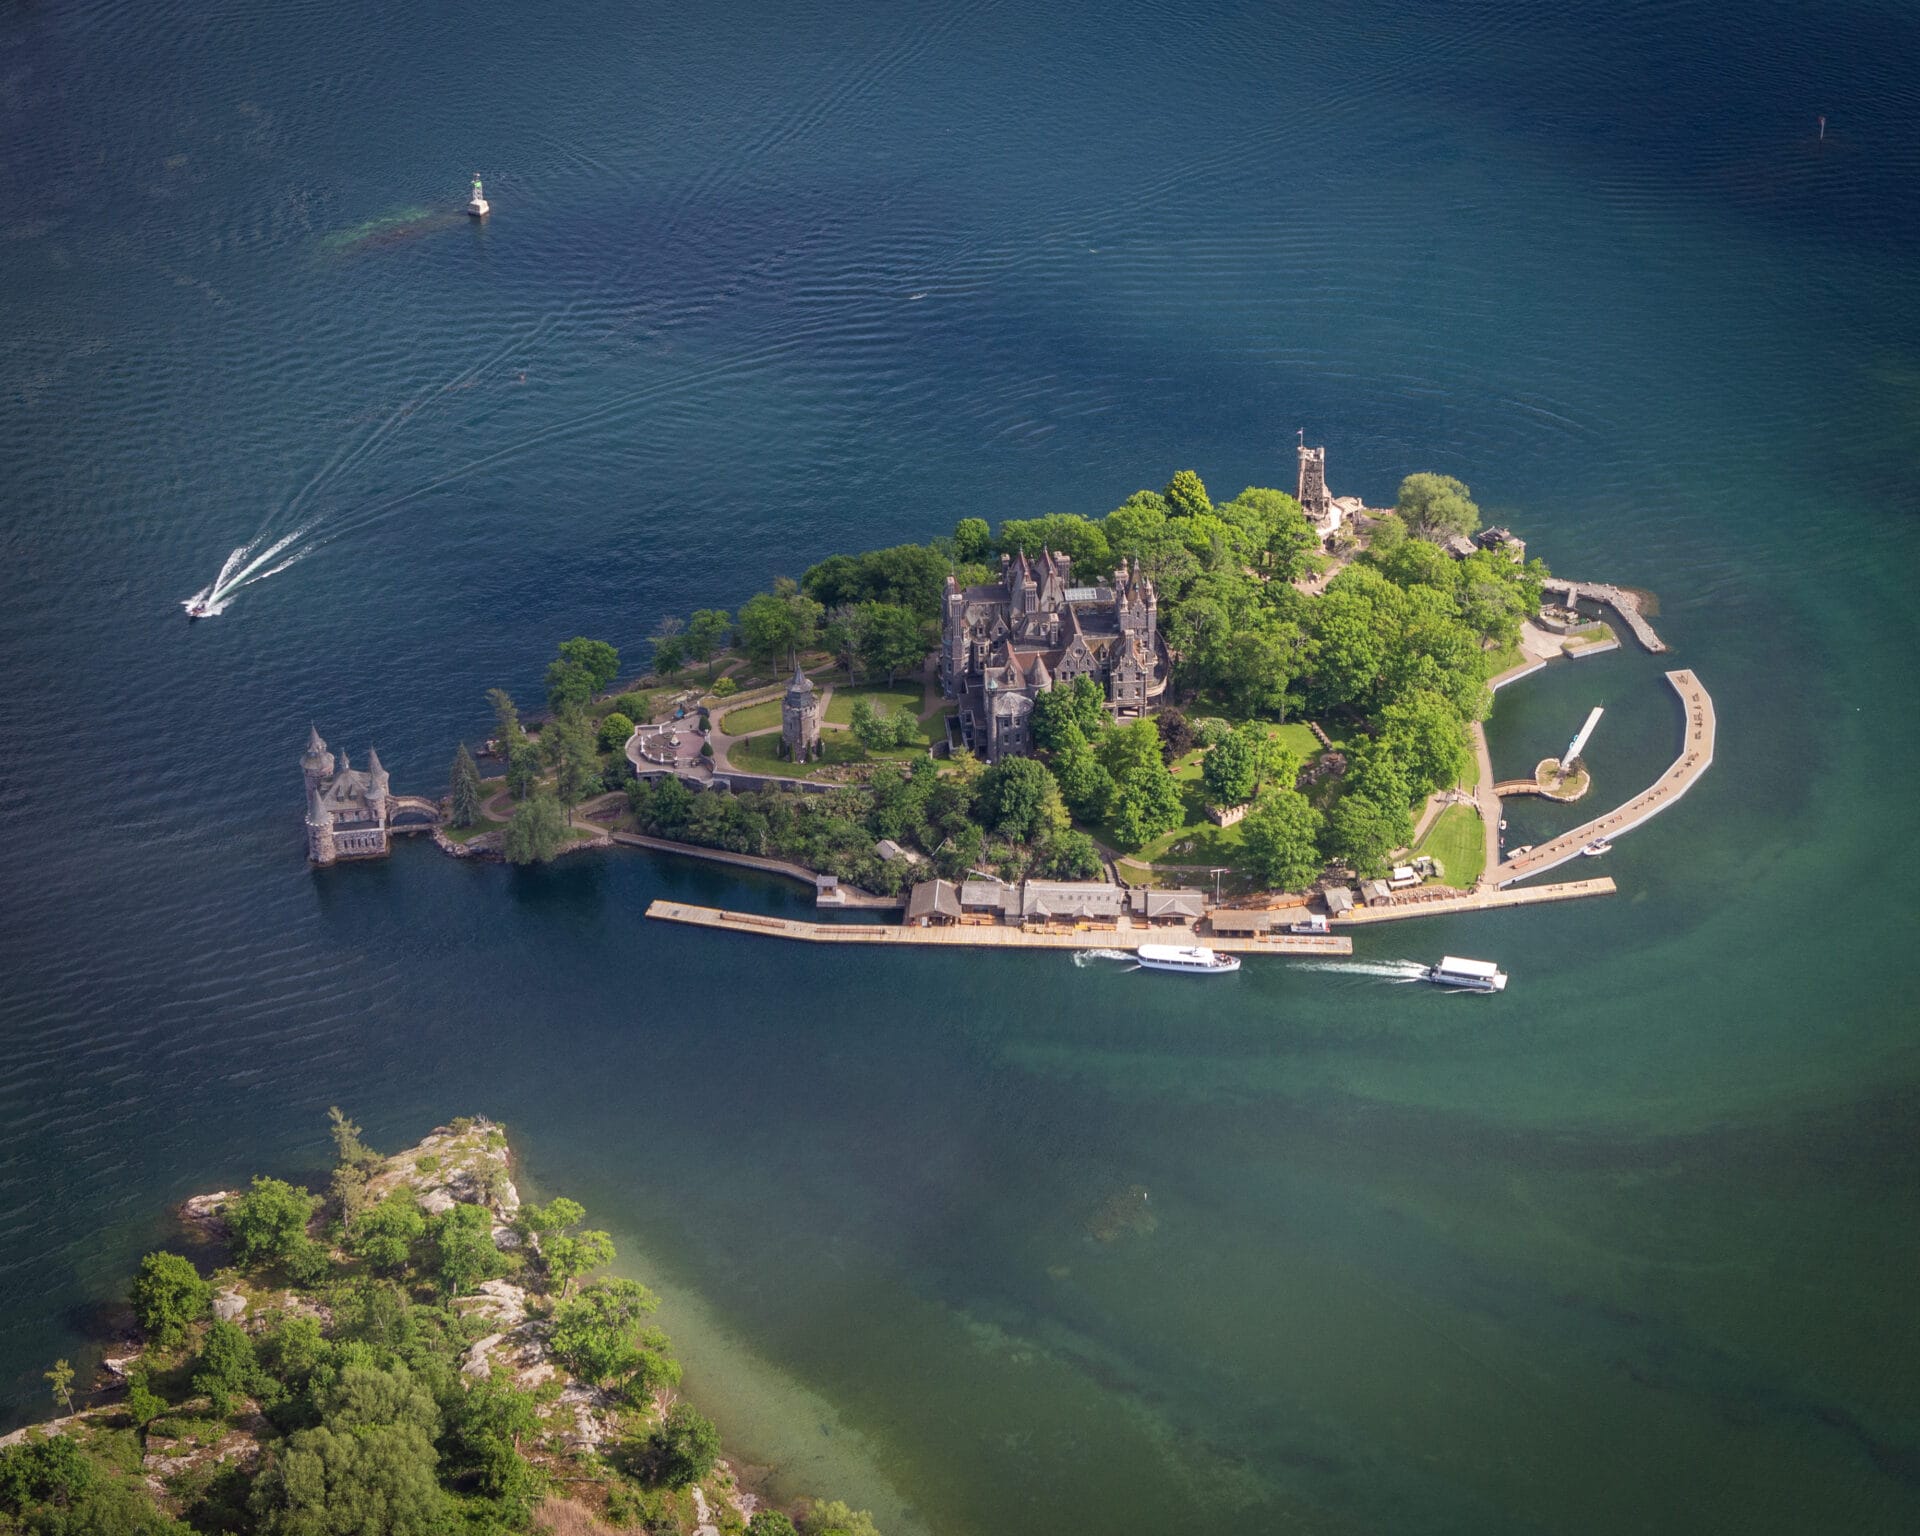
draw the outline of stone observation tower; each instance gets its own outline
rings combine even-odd
[[[1332,511],[1332,500],[1325,481],[1325,446],[1307,447],[1303,440],[1297,450],[1299,458],[1297,500],[1308,521],[1317,526],[1327,521]]]
[[[812,683],[796,659],[794,677],[783,699],[782,710],[782,738],[789,760],[802,764],[819,756],[820,749],[819,700]]]

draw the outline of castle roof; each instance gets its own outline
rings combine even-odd
[[[320,736],[317,730],[317,725],[310,725],[310,736],[306,751],[308,755],[317,756],[325,753],[327,749],[325,741]]]
[[[814,685],[796,660],[794,676],[787,691],[787,697],[789,701],[810,696],[815,692]]]

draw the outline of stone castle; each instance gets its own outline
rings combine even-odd
[[[796,763],[806,763],[820,755],[820,701],[813,684],[796,659],[794,677],[782,701],[782,737],[788,759]]]
[[[944,693],[959,701],[959,724],[965,746],[988,762],[1032,751],[1031,720],[1033,700],[1056,684],[1090,676],[1105,689],[1109,708],[1118,718],[1145,716],[1166,692],[1171,666],[1157,628],[1157,598],[1152,581],[1140,572],[1137,562],[1121,562],[1108,585],[1076,585],[1069,556],[1044,550],[1038,558],[1002,554],[1000,581],[963,589],[949,575],[943,601],[940,667]]]
[[[411,796],[395,796],[390,792],[389,777],[376,752],[369,750],[367,769],[355,770],[343,749],[336,770],[335,757],[315,727],[300,761],[305,783],[307,852],[311,863],[328,866],[340,860],[382,857],[390,851],[390,837],[396,833],[424,831],[439,823],[438,809],[432,802]]]

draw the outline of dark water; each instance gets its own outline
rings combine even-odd
[[[255,1171],[316,1168],[333,1101],[390,1144],[465,1110],[506,1119],[536,1187],[579,1194],[666,1292],[696,1392],[789,1489],[842,1491],[899,1531],[1911,1531],[1920,1520],[1913,867],[1920,315],[1913,279],[1920,20],[1897,5],[1326,6],[187,6],[15,5],[0,22],[0,652],[5,881],[0,888],[0,1379],[15,1417],[44,1407],[39,1371],[82,1340],[177,1196]],[[647,926],[654,895],[789,908],[790,890],[630,854],[529,874],[454,865],[425,848],[318,878],[302,863],[296,759],[309,723],[429,793],[496,682],[532,696],[555,641],[588,632],[637,652],[659,613],[737,600],[831,550],[932,535],[961,517],[1099,510],[1190,465],[1219,493],[1289,481],[1294,427],[1328,444],[1334,490],[1384,498],[1409,469],[1456,472],[1560,569],[1653,588],[1664,632],[1719,703],[1720,761],[1689,798],[1615,851],[1616,900],[1368,933],[1356,958],[1493,954],[1516,978],[1505,997],[1457,1000],[1341,971],[1263,964],[1209,987],[1036,957],[840,956]],[[1506,694],[1491,732],[1502,771],[1522,771],[1606,703],[1590,753],[1602,794],[1625,799],[1667,761],[1677,722],[1655,660],[1633,652],[1561,667]],[[307,528],[316,550],[190,631],[177,608],[239,543]],[[1139,1184],[1155,1224],[1097,1243],[1087,1222]],[[481,229],[450,213],[479,167],[497,212]],[[1543,835],[1567,813],[1526,806],[1515,831]]]

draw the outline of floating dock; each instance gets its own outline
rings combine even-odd
[[[1224,954],[1350,955],[1352,939],[1336,935],[1204,936],[1187,927],[1037,931],[1002,925],[972,924],[925,928],[889,924],[819,923],[691,905],[662,899],[651,903],[646,914],[648,918],[720,930],[807,942],[863,946],[978,947],[1066,950],[1131,950],[1148,943],[1204,945]]]
[[[1416,897],[1380,907],[1359,907],[1331,920],[1339,926],[1359,925],[1406,919],[1443,916],[1615,894],[1617,886],[1610,876],[1514,890],[1490,889],[1443,897]]]

